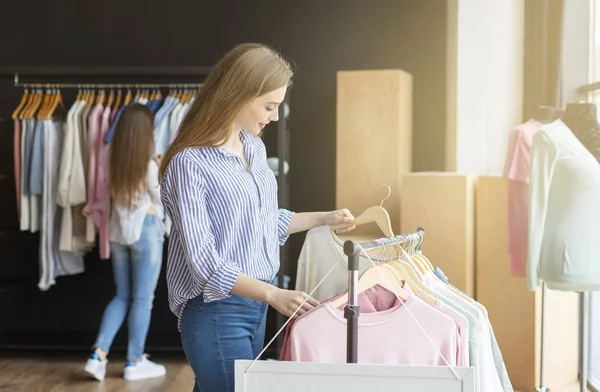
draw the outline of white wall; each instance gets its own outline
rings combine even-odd
[[[522,119],[523,94],[524,6],[523,0],[448,0],[448,33],[447,74],[448,114],[446,158],[446,170],[462,173],[500,174],[503,168],[509,133]]]

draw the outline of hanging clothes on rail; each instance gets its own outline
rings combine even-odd
[[[121,113],[132,101],[147,105],[157,116],[155,135],[161,137],[155,141],[163,153],[176,134],[179,125],[194,99],[194,90],[190,87],[172,88],[164,100],[159,88],[124,92],[111,88],[87,88],[80,90],[71,106],[65,108],[60,92],[49,86],[46,92],[38,88],[24,94],[12,117],[14,121],[14,160],[16,199],[21,231],[40,232],[40,289],[46,290],[54,284],[57,276],[78,274],[84,272],[83,255],[97,246],[100,259],[110,259],[109,220],[111,211],[108,175],[108,162],[110,142]]]
[[[21,229],[40,233],[40,242],[39,257],[40,275],[38,286],[41,290],[47,290],[55,284],[56,277],[77,274],[83,272],[83,253],[61,250],[59,244],[59,235],[63,217],[62,208],[57,204],[59,184],[59,170],[63,145],[63,118],[66,114],[60,95],[53,91],[47,91],[45,95],[38,90],[26,95],[13,115],[15,122],[15,155],[19,158],[15,160],[15,177],[18,182],[19,192]]]
[[[474,366],[477,374],[477,391],[514,392],[485,307],[451,285],[441,269],[433,267],[427,258],[413,249],[409,249],[400,257],[390,257],[397,248],[391,247],[375,252],[386,256],[385,260],[372,253],[360,252],[359,269],[361,277],[375,266],[404,272],[396,283],[411,295],[404,301],[387,289],[377,286],[361,293],[358,297],[360,309],[359,326],[359,354],[358,363],[367,363],[444,366]],[[330,227],[324,226],[309,230],[298,263],[298,271],[296,289],[310,293],[322,302],[319,306],[290,322],[286,329],[280,360],[323,362],[345,362],[345,340],[338,337],[345,336],[346,320],[343,316],[343,308],[336,308],[332,304],[340,295],[344,295],[348,286],[347,256],[343,253],[343,241],[334,234]],[[389,333],[388,327],[393,328],[397,332]],[[326,330],[318,327],[327,324]],[[442,353],[445,360],[440,362]],[[328,352],[329,345],[334,348]]]

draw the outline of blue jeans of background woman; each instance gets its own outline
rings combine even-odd
[[[140,360],[143,354],[151,317],[154,295],[161,269],[162,262],[164,238],[159,217],[153,214],[149,214],[145,217],[141,236],[137,242],[132,245],[126,245],[110,242],[114,280],[116,285],[116,295],[107,306],[103,315],[100,328],[94,348],[99,348],[108,353],[115,337],[123,323],[128,312],[128,337],[127,360],[132,361]]]
[[[223,300],[205,303],[201,295],[188,302],[182,315],[181,328],[181,336],[183,348],[188,361],[194,371],[195,377],[194,392],[234,392],[235,359],[255,359],[263,348],[265,336],[266,320],[268,304],[235,295]]]

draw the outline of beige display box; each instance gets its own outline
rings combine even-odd
[[[420,226],[424,228],[426,233],[422,252],[431,260],[432,264],[441,268],[453,284],[471,296],[474,296],[475,287],[474,276],[474,233],[475,212],[474,208],[475,176],[442,172],[424,172],[405,174],[402,181],[400,218],[402,232],[411,232]]]
[[[534,292],[528,292],[526,278],[513,276],[510,271],[508,248],[507,191],[508,180],[498,176],[480,176],[477,181],[476,194],[476,299],[486,307],[512,383],[515,390],[530,391],[539,386],[541,331],[541,290]],[[574,293],[547,290],[545,362],[545,386],[551,390],[577,382],[578,368],[578,296]]]
[[[336,208],[348,208],[353,214],[358,215],[368,207],[379,204],[388,192],[385,188],[377,189],[382,184],[388,184],[393,191],[383,205],[390,214],[393,231],[399,233],[400,223],[400,191],[402,176],[412,170],[412,75],[397,69],[389,70],[367,70],[337,71],[336,173]],[[366,232],[382,234],[374,225],[370,224],[357,229],[356,236]],[[378,235],[366,235],[372,238]]]

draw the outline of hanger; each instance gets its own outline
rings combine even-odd
[[[132,99],[132,94],[130,89],[128,88],[124,103],[125,105],[129,105],[131,103]]]
[[[43,97],[43,99],[39,107],[35,116],[37,119],[41,119],[45,118],[45,114],[46,114],[53,100],[53,95],[50,89],[51,88],[46,87],[46,92]]]
[[[108,98],[106,106],[111,108],[114,101],[115,96],[114,89],[111,88]]]
[[[53,103],[46,116],[46,119],[51,119],[55,114],[58,115],[63,115],[67,112],[64,106],[60,89],[57,88],[56,91],[55,95],[55,99]]]
[[[96,90],[92,87],[89,91],[88,100],[88,104],[90,105],[94,105],[96,100]]]
[[[38,93],[35,87],[33,89],[32,87],[31,95],[30,93],[29,98],[24,107],[19,114],[19,119],[21,119],[28,118],[28,114],[32,105],[36,101]]]
[[[427,302],[432,306],[437,303],[437,299],[431,295],[431,290],[422,282],[420,277],[416,273],[412,266],[402,259],[398,259],[384,264],[385,267],[394,269],[401,279],[407,282],[409,286],[418,297]],[[398,242],[396,250],[402,249],[401,245]]]
[[[13,112],[11,117],[13,120],[17,120],[18,116],[21,111],[25,106],[25,105],[29,99],[28,89],[26,87],[25,89],[20,102],[16,109]]]
[[[400,287],[394,284],[397,280],[397,278],[391,270],[384,268],[374,266],[367,269],[359,278],[357,290],[358,294],[362,293],[367,290],[377,285],[378,285],[389,291],[394,293],[404,300],[409,298],[410,294]],[[335,308],[339,308],[348,302],[348,293],[346,293],[331,302]],[[382,275],[386,278],[384,279],[381,275]]]
[[[122,96],[122,91],[119,89],[116,97],[115,104],[113,108],[113,110],[118,110],[121,104]]]
[[[394,236],[389,215],[387,211],[382,206],[384,202],[391,194],[391,187],[385,184],[381,184],[378,188],[384,186],[388,188],[388,194],[381,202],[379,206],[371,206],[364,211],[357,217],[352,225],[358,226],[364,224],[375,222],[386,237],[390,237]],[[337,225],[331,227],[331,230],[335,230],[347,227],[347,225]]]

